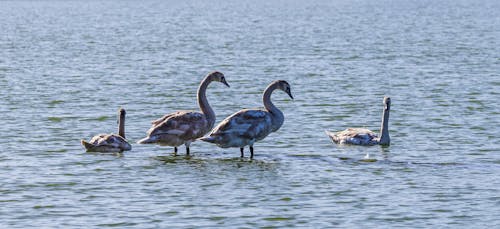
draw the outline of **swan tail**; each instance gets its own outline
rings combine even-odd
[[[204,137],[197,139],[199,140],[206,141],[204,142],[214,143],[216,142],[216,138],[211,136],[206,136],[208,137]]]
[[[336,134],[330,131],[324,130],[326,131],[324,131],[327,136],[335,143],[338,143],[339,141],[339,140],[336,135]]]
[[[157,138],[152,136],[147,136],[149,137],[146,137],[136,142],[139,144],[151,144],[156,142],[157,140]]]
[[[81,142],[81,143],[84,147],[86,150],[92,150],[90,149],[95,148],[93,147],[95,146],[90,143],[82,139]]]

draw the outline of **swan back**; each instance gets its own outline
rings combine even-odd
[[[226,118],[218,125],[214,128],[209,136],[205,138],[201,138],[201,140],[213,143],[223,148],[232,147],[242,147],[247,145],[251,145],[255,142],[263,139],[271,133],[275,131],[273,127],[272,114],[266,110],[254,109],[244,109]]]
[[[148,131],[148,136],[138,142],[142,144],[151,143],[157,143],[172,146],[178,146],[188,141],[193,141],[209,132],[211,128],[209,121],[205,115],[199,112],[193,111],[179,111],[165,116],[160,119],[154,121],[152,126]]]
[[[114,134],[102,134],[95,136],[88,142],[82,140],[81,142],[88,152],[119,152],[131,150],[131,146],[126,139],[118,135]]]
[[[363,145],[373,145],[378,143],[377,135],[373,132],[367,129],[361,128],[348,128],[346,130],[334,133],[334,132],[325,131],[332,141],[338,144],[342,144]]]

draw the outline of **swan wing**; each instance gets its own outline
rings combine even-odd
[[[254,110],[247,109],[238,112],[230,116],[221,122],[213,131],[211,135],[231,135],[235,137],[239,137],[251,139],[259,140],[263,138],[268,135],[271,131],[271,118],[270,114],[266,111],[262,110]]]
[[[181,112],[174,112],[176,113],[167,114],[162,117],[151,122],[153,126],[155,126],[161,123],[170,117],[177,115],[177,114]]]
[[[107,150],[103,150],[106,151],[111,151],[112,149],[129,150],[131,149],[131,145],[127,142],[127,140],[120,136],[115,134],[100,134],[95,136],[91,139],[89,143],[95,148],[98,149],[109,149]]]
[[[333,135],[329,135],[332,139],[335,142],[341,144],[367,145],[370,145],[375,144],[375,140],[378,136],[373,132],[367,129],[361,128],[348,128],[346,130],[334,133]]]
[[[188,139],[192,139],[203,136],[207,131],[208,122],[206,118],[202,113],[193,111],[181,111],[166,115],[159,119],[154,121],[156,124],[153,123],[153,125],[148,131],[148,135],[172,135]]]

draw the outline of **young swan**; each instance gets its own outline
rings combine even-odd
[[[200,138],[200,140],[216,144],[218,146],[223,148],[234,147],[240,147],[241,158],[244,156],[243,151],[245,146],[250,146],[250,158],[253,158],[253,144],[258,141],[263,139],[271,133],[276,131],[281,127],[284,122],[284,114],[272,103],[270,98],[273,91],[279,89],[285,92],[293,99],[291,92],[290,85],[285,81],[279,80],[271,83],[265,90],[263,94],[263,101],[265,109],[244,109],[228,117],[213,129],[210,135],[206,137]]]
[[[325,131],[325,132],[330,138],[334,143],[339,144],[364,145],[390,145],[390,139],[389,135],[388,122],[391,103],[391,99],[388,97],[384,97],[383,103],[384,107],[382,118],[382,122],[380,132],[380,138],[373,132],[367,129],[361,128],[349,128],[343,131],[338,132],[334,133],[333,132]]]
[[[118,124],[119,128],[118,131],[118,135],[114,134],[100,134],[94,137],[88,142],[84,140],[81,140],[81,143],[85,148],[88,152],[119,152],[131,150],[131,146],[125,138],[125,117],[126,113],[124,109],[119,109],[119,115]]]
[[[143,139],[138,141],[139,144],[156,144],[169,146],[173,146],[176,154],[177,152],[177,147],[183,144],[186,146],[186,154],[189,155],[190,151],[189,147],[192,142],[208,133],[213,127],[215,123],[215,114],[208,102],[205,93],[208,86],[212,81],[220,82],[229,87],[229,84],[227,83],[223,74],[216,71],[208,74],[201,82],[197,92],[198,105],[199,105],[201,112],[195,111],[180,111],[165,115],[165,116],[152,122],[152,127],[147,131],[148,136]]]

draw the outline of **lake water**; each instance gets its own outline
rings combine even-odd
[[[345,0],[318,1],[33,1],[0,1],[0,227],[103,228],[107,227],[158,228],[254,228],[407,227],[488,228],[500,225],[500,145],[498,140],[500,135],[500,0],[391,1]],[[222,149],[202,141],[191,144],[192,157],[186,157],[184,146],[175,157],[172,147],[134,144],[144,137],[151,121],[175,110],[196,109],[196,89],[203,76],[213,70],[223,71],[231,88],[218,83],[210,84],[207,94],[219,121],[240,109],[261,106],[261,93],[272,80],[282,79],[290,82],[295,101],[279,90],[273,94],[273,101],[287,116],[282,128],[256,144],[254,160],[240,159],[238,148]],[[342,130],[348,127],[364,127],[379,131],[383,96],[391,96],[390,147],[339,147],[331,143],[323,130]],[[117,132],[116,117],[119,106],[127,110],[126,132],[134,148],[120,155],[85,153],[79,141],[100,133]]]

